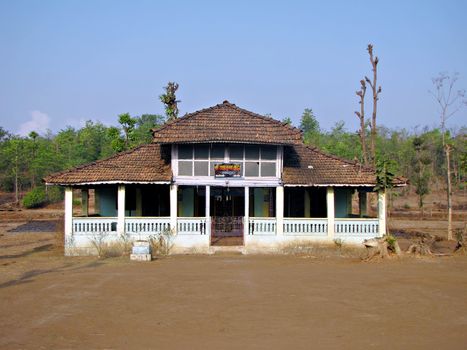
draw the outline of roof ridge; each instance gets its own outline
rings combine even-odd
[[[227,101],[226,103],[224,100],[224,104],[226,104],[230,107],[232,108],[248,114],[250,115],[264,120],[273,122],[277,124],[282,127],[286,127],[302,135],[303,131],[298,128],[294,126],[287,123],[285,123],[272,117],[259,114],[242,108],[234,104]]]
[[[81,170],[90,166],[96,165],[102,162],[108,161],[115,158],[128,154],[130,154],[141,148],[149,146],[153,147],[153,143],[148,143],[150,144],[143,144],[135,147],[129,150],[128,150],[114,154],[108,157],[100,159],[74,167],[47,175],[44,179],[44,180],[49,178],[52,176],[58,176],[66,174],[73,171],[80,170]]]
[[[186,113],[182,116],[179,118],[174,119],[169,121],[167,121],[161,126],[157,128],[152,128],[151,130],[153,133],[158,132],[165,129],[173,124],[175,124],[190,118],[194,116],[196,114],[208,111],[223,105],[224,103],[222,104],[217,104],[213,106],[204,108],[190,113]]]
[[[213,106],[204,108],[190,113],[188,113],[179,118],[167,122],[158,128],[151,129],[153,135],[158,132],[163,130],[172,125],[186,120],[191,118],[196,115],[219,108],[221,108],[225,106],[249,115],[256,118],[267,121],[275,123],[277,126],[286,128],[300,135],[300,139],[303,133],[300,129],[294,126],[287,123],[284,123],[274,118],[262,115],[242,108],[224,99],[223,103],[217,104]],[[156,143],[153,139],[153,143]]]

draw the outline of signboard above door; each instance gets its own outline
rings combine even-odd
[[[237,163],[221,163],[219,164],[215,164],[214,167],[215,177],[218,178],[237,177],[241,177],[241,164]]]

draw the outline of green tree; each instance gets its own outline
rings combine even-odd
[[[120,114],[118,117],[118,121],[121,126],[123,133],[125,149],[129,149],[131,147],[131,143],[134,141],[134,137],[133,133],[135,128],[136,121],[135,119],[131,117],[129,113],[123,113],[125,114]]]
[[[15,193],[15,199],[16,203],[19,203],[19,195],[22,189],[22,186],[25,181],[25,173],[27,169],[27,160],[29,157],[27,154],[24,139],[15,136],[4,142],[1,148],[0,158],[2,163],[1,165],[2,171],[2,184],[8,189],[13,189]]]
[[[283,117],[282,123],[286,124],[287,125],[292,125],[292,121],[290,117],[285,117],[284,119]]]
[[[338,121],[334,126],[331,131],[320,136],[320,148],[326,152],[337,156],[351,160],[361,160],[361,149],[359,145],[359,139],[357,133],[350,133],[346,130],[344,121]]]
[[[164,123],[164,117],[160,115],[144,114],[139,117],[135,117],[136,125],[134,131],[134,137],[136,145],[145,144],[150,143],[153,138],[152,132],[151,130],[158,127]]]
[[[107,128],[103,124],[99,122],[95,123],[89,120],[88,120],[82,128],[77,131],[77,146],[80,153],[79,157],[85,162],[91,162],[103,157],[104,149],[105,149],[107,140],[106,139]]]
[[[2,127],[0,127],[0,142],[5,141],[11,137],[11,134],[6,130]]]
[[[31,186],[33,189],[36,185],[36,175],[35,162],[37,154],[37,143],[38,133],[34,131],[31,131],[28,136],[29,136],[32,141],[31,148],[31,156],[29,170],[30,168],[31,180]]]
[[[125,143],[121,135],[121,132],[119,128],[113,126],[108,128],[107,133],[107,138],[109,139],[111,146],[113,150],[114,151],[118,153],[124,151],[125,149]]]
[[[430,182],[431,174],[429,166],[431,159],[428,147],[423,137],[415,137],[412,142],[415,152],[415,156],[413,160],[414,175],[412,181],[415,186],[415,191],[419,198],[419,207],[423,217],[424,198],[430,191]]]
[[[319,123],[317,119],[314,115],[312,109],[306,108],[303,113],[300,120],[300,128],[303,132],[304,144],[311,144],[315,146],[319,146],[320,136],[320,128]]]
[[[166,116],[168,121],[173,121],[171,120],[177,119],[179,111],[178,108],[178,103],[180,102],[176,97],[176,92],[179,86],[176,82],[168,82],[168,84],[165,88],[165,93],[160,95],[159,98],[164,105],[165,109]]]

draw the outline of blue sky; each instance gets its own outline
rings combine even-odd
[[[379,59],[379,80],[381,87],[378,122],[392,128],[413,128],[424,125],[433,126],[438,124],[436,105],[427,91],[432,88],[431,78],[443,71],[460,73],[459,88],[467,89],[467,1],[216,1],[24,1],[0,0],[0,126],[16,133],[26,133],[32,129],[42,132],[48,128],[56,132],[68,125],[79,127],[86,120],[98,120],[106,124],[116,124],[117,115],[126,112],[136,116],[145,113],[163,113],[163,107],[157,98],[168,81],[178,81],[181,115],[219,103],[226,99],[244,108],[280,119],[290,116],[296,125],[304,108],[312,108],[323,129],[330,129],[338,120],[344,120],[349,131],[358,129],[358,121],[353,112],[359,108],[355,93],[363,76],[372,73],[366,49],[367,43],[373,43]],[[466,125],[467,110],[449,120],[449,126]],[[367,116],[371,112],[368,98]]]

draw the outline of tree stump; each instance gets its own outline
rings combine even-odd
[[[465,253],[467,250],[467,223],[462,231],[462,229],[457,230],[456,233],[457,244],[455,250],[453,251],[457,252],[460,252]]]
[[[427,236],[429,237],[421,237],[418,242],[414,243],[407,248],[407,253],[411,254],[422,255],[429,255],[429,256],[433,255],[431,248],[433,244],[435,241],[435,237],[431,236]]]
[[[369,261],[375,257],[375,256],[379,256],[382,258],[387,258],[389,257],[388,248],[388,243],[386,239],[387,238],[372,238],[374,239],[369,239],[364,241],[364,245],[367,250],[368,255],[367,256],[364,260],[365,261]]]

